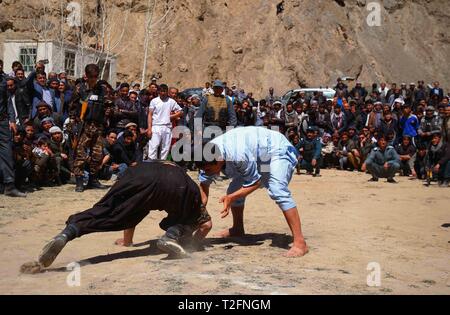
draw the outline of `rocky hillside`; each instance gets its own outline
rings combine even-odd
[[[380,26],[369,26],[367,22],[369,0],[284,0],[281,8],[281,0],[164,0],[158,2],[154,20],[158,19],[167,5],[172,8],[162,24],[163,30],[155,29],[151,40],[148,62],[148,74],[160,73],[163,81],[183,87],[201,86],[207,80],[218,78],[235,83],[262,96],[271,85],[280,93],[300,85],[315,86],[332,84],[338,76],[352,76],[366,82],[385,80],[389,82],[409,82],[423,79],[427,82],[438,79],[444,88],[450,88],[450,33],[448,27],[450,16],[450,0],[380,0],[381,16]],[[112,37],[118,39],[124,28],[122,43],[115,50],[119,55],[118,77],[124,80],[140,80],[144,51],[144,33],[148,0],[111,0],[112,6],[109,16],[115,23]],[[43,17],[42,0],[0,0],[0,42],[7,38],[36,38],[36,33],[30,25],[32,21]],[[49,33],[57,34],[59,27],[60,1],[48,1],[52,6],[47,15],[51,25]],[[84,24],[93,24],[96,19],[92,13],[97,1],[84,1],[87,12]],[[75,40],[77,32],[65,25],[65,33],[68,39]],[[90,32],[90,43],[95,42],[95,30]],[[129,10],[129,19],[124,18]]]

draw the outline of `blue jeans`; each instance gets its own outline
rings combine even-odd
[[[296,155],[293,153],[288,153],[284,156],[273,156],[270,162],[270,165],[265,165],[270,167],[270,172],[262,172],[262,176],[260,182],[262,187],[267,188],[270,198],[275,201],[282,211],[286,211],[297,206],[292,197],[291,193],[288,187],[289,183],[290,182],[297,163]],[[240,177],[234,177],[227,190],[227,194],[232,194],[241,188],[243,184],[243,179]],[[243,207],[245,204],[245,198],[240,198],[232,203],[232,207]]]

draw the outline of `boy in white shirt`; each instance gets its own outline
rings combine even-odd
[[[149,151],[148,155],[150,160],[158,160],[158,148],[161,146],[160,160],[166,160],[170,149],[172,137],[172,120],[182,116],[182,110],[175,100],[169,97],[168,96],[168,86],[162,83],[159,90],[159,97],[152,100],[149,107],[147,135],[150,139],[148,146]]]

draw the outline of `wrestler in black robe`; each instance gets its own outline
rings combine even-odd
[[[167,211],[168,215],[160,224],[161,229],[165,230],[174,225],[190,226],[194,230],[201,224],[210,219],[206,211],[201,209],[201,195],[198,185],[187,175],[183,169],[172,163],[161,161],[142,163],[135,167],[128,168],[124,175],[98,203],[86,211],[70,216],[67,222],[67,227],[75,231],[75,237],[80,237],[89,233],[100,232],[119,231],[135,227],[153,210]]]

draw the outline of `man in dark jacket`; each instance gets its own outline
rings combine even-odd
[[[7,85],[8,97],[8,101],[12,103],[15,113],[16,122],[18,126],[24,127],[27,122],[28,122],[30,118],[31,102],[28,94],[28,90],[24,87],[19,87],[15,78],[10,77],[6,79]]]
[[[433,167],[433,172],[437,175],[439,186],[444,187],[448,187],[450,180],[450,152],[448,144],[443,143],[441,138],[441,134],[438,133],[433,135],[428,151],[427,156],[427,161],[429,166]]]
[[[373,177],[368,181],[373,182],[378,182],[379,178],[387,178],[387,183],[396,183],[395,179],[394,181],[395,173],[400,169],[400,158],[393,146],[387,146],[387,142],[384,136],[381,136],[378,140],[378,147],[374,148],[366,160],[362,167],[362,171],[368,170]]]
[[[321,156],[322,145],[320,139],[316,137],[316,130],[312,127],[308,127],[307,131],[306,138],[301,139],[295,147],[299,154],[299,159],[301,168],[306,169],[307,173],[311,174],[315,177],[320,176],[320,172]],[[314,169],[314,174],[312,173]]]
[[[403,136],[402,143],[397,146],[396,150],[399,155],[400,159],[400,169],[405,177],[411,175],[415,177],[416,175],[414,169],[414,162],[416,154],[416,148],[411,142],[411,138],[408,136]]]
[[[329,113],[327,112],[324,104],[320,104],[319,106],[318,113],[317,111],[315,115],[316,117],[315,122],[316,126],[320,129],[321,133],[321,134],[326,133],[330,133],[330,135],[333,131],[333,128],[331,122],[331,117]]]
[[[125,130],[122,136],[113,147],[112,150],[113,151],[112,156],[114,163],[119,165],[118,170],[118,178],[121,178],[125,172],[129,168],[127,167],[132,167],[138,165],[136,160],[137,154],[136,145],[134,141],[134,135],[130,130]]]

